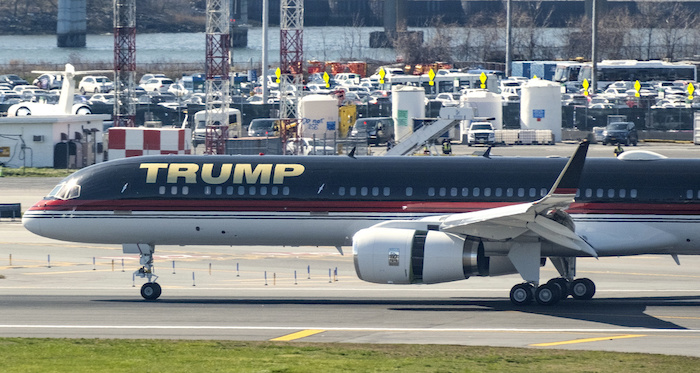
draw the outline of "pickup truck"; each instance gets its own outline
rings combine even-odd
[[[495,143],[495,131],[491,123],[478,121],[479,122],[472,122],[468,130],[467,143],[468,146],[472,146],[474,144],[486,144],[491,145]]]

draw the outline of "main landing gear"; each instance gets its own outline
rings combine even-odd
[[[133,273],[135,277],[146,278],[148,282],[142,285],[140,293],[145,300],[153,301],[159,298],[162,292],[161,286],[155,282],[157,280],[158,276],[153,273],[153,254],[155,249],[153,245],[145,244],[123,244],[123,252],[126,253],[139,254],[142,267]]]
[[[527,282],[518,284],[511,289],[510,296],[511,302],[516,305],[526,305],[532,303],[533,300],[542,305],[553,305],[566,298],[570,295],[577,300],[589,300],[594,296],[596,289],[594,282],[588,278],[574,279],[576,271],[576,257],[548,257],[559,273],[561,277],[551,279],[544,284],[538,286],[539,274],[539,268],[535,271],[528,272],[520,271],[521,275]],[[527,276],[522,276],[523,273],[527,273]]]
[[[523,283],[515,285],[511,290],[510,295],[511,302],[516,305],[525,305],[530,304],[533,300],[542,305],[553,305],[566,298],[570,295],[575,299],[580,300],[590,300],[594,295],[596,290],[594,282],[587,278],[578,279],[571,281],[562,277],[550,279],[546,284],[538,286],[532,283]]]

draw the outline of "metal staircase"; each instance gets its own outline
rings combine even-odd
[[[425,144],[429,144],[463,120],[471,120],[474,116],[474,110],[470,107],[442,107],[438,118],[431,122],[426,121],[424,125],[407,136],[397,140],[397,144],[387,151],[384,155],[391,156],[402,156],[416,151]]]

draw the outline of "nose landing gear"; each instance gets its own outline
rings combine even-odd
[[[148,282],[142,285],[140,293],[145,300],[153,301],[159,298],[162,292],[161,286],[155,282],[157,280],[158,276],[153,273],[153,255],[155,248],[153,245],[145,244],[123,244],[123,252],[126,253],[139,254],[142,267],[134,272],[134,277],[146,278]]]

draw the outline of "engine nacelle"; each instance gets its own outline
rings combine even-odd
[[[353,238],[353,250],[355,269],[359,278],[367,282],[399,284],[424,283],[429,284],[461,280],[474,276],[491,276],[518,273],[506,255],[487,257],[485,253],[485,243],[478,239],[466,239],[460,236],[439,231],[419,231],[408,229],[386,228],[369,228],[357,232]],[[500,242],[493,245],[502,245]]]

